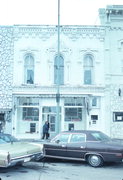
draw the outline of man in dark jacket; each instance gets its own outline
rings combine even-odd
[[[47,120],[43,126],[43,136],[42,138],[43,140],[46,136],[46,139],[48,139],[49,134],[48,130],[49,132],[49,125]]]

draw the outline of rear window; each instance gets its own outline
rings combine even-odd
[[[110,137],[103,133],[99,132],[95,132],[91,133],[91,134],[96,141],[104,141],[107,140],[105,141],[110,140]]]

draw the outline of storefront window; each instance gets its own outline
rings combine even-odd
[[[34,108],[30,107],[31,108],[27,107],[24,107],[23,110],[23,120],[34,121],[38,121],[39,119],[39,109],[38,108]]]
[[[50,107],[43,107],[43,113],[51,113],[49,112],[53,113],[56,113],[57,112],[57,108],[54,106]],[[60,107],[60,111],[61,113],[61,109]]]
[[[22,97],[20,98],[19,99],[19,105],[22,106],[29,106],[27,105],[32,106],[30,105],[35,106],[39,105],[39,98],[27,97]]]
[[[81,121],[82,119],[82,108],[65,108],[65,121]]]
[[[34,133],[38,134],[39,130],[39,98],[35,97],[21,97],[19,98],[18,99],[17,116],[17,126],[16,128],[18,133],[23,134],[30,134]]]
[[[84,98],[76,97],[72,97],[70,98],[65,98],[64,105],[67,106],[84,106]]]

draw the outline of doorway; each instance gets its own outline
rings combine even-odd
[[[46,120],[47,121],[48,119],[50,126],[49,132],[51,136],[57,135],[56,134],[56,118],[57,110],[56,106],[44,106],[42,109],[42,122],[43,126]],[[59,130],[61,126],[60,122],[61,124],[61,122],[60,120],[59,124]],[[60,118],[61,120],[61,107],[60,109]]]
[[[49,131],[49,133],[55,133],[56,129],[55,122],[56,124],[56,114],[52,114],[46,113],[48,114],[43,114],[43,124],[47,121],[49,121],[50,126]]]
[[[3,132],[3,128],[5,125],[5,117],[4,119],[5,114],[4,113],[0,113],[0,132]]]

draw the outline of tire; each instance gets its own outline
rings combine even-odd
[[[94,155],[89,155],[87,159],[89,165],[91,165],[93,167],[98,167],[102,166],[104,162],[101,156],[97,155],[96,155],[92,154]]]

